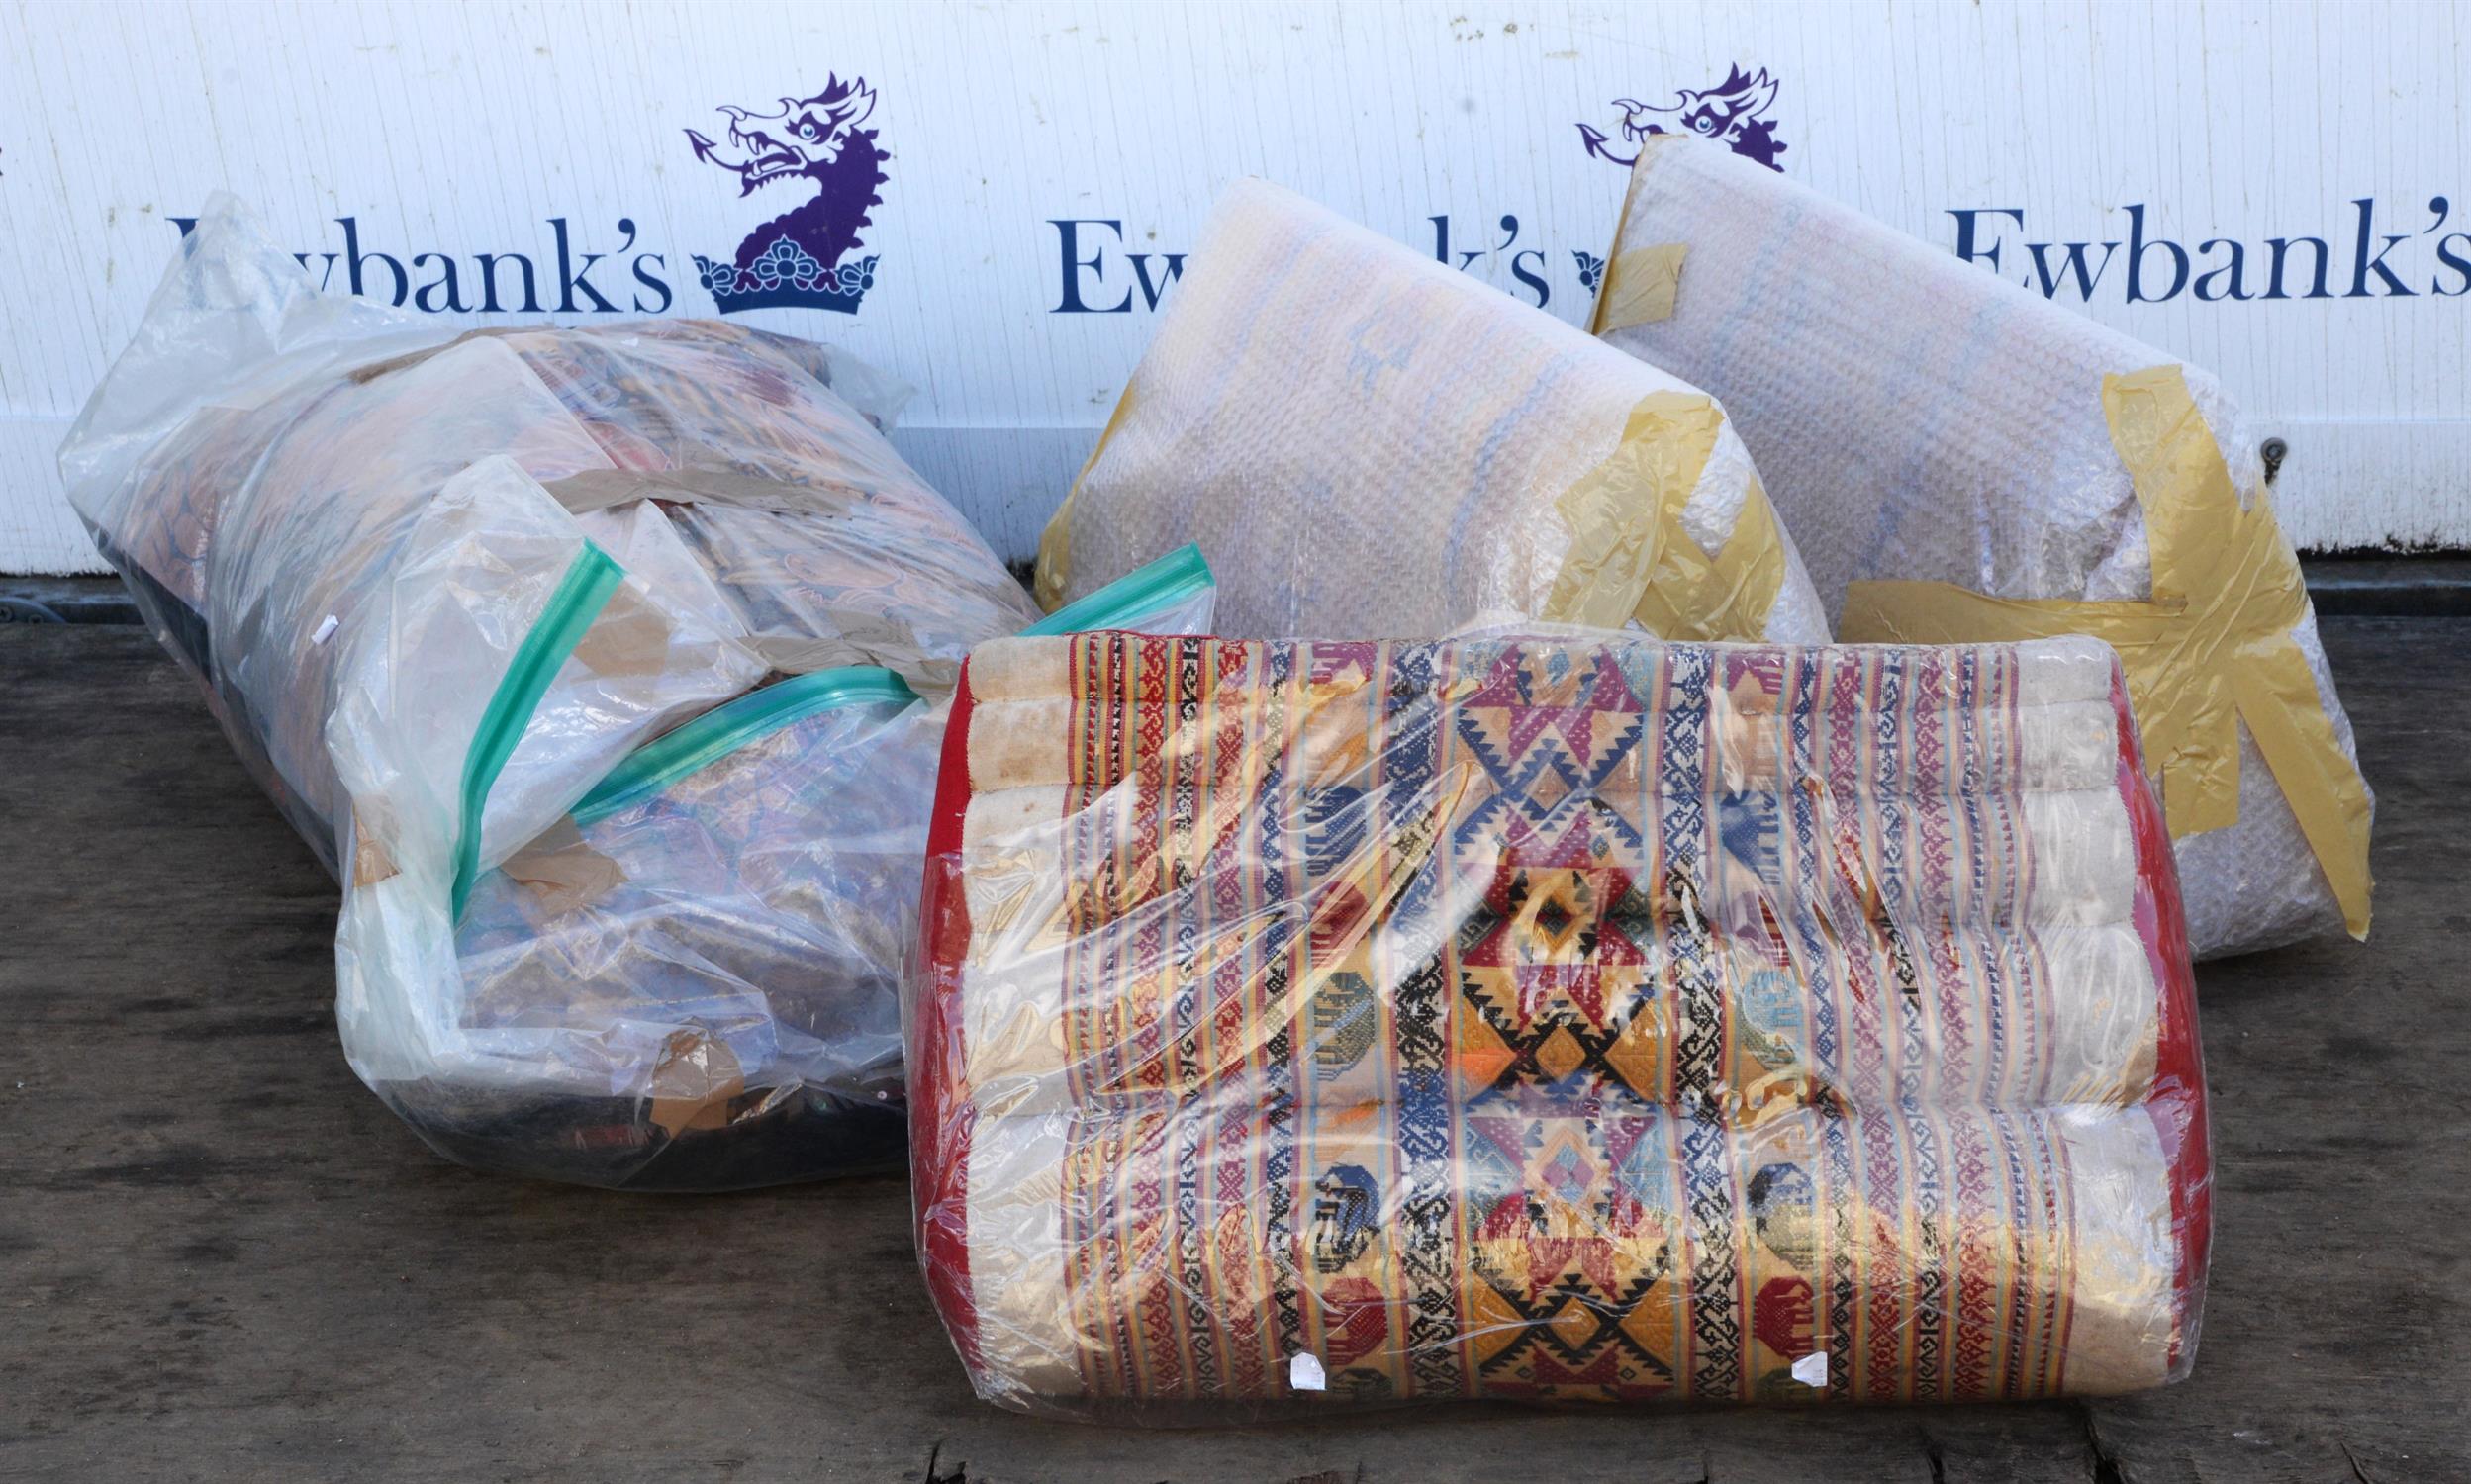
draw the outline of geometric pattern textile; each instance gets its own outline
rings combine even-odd
[[[914,1180],[929,1282],[981,1394],[1013,1407],[1191,1421],[1276,1408],[1457,1398],[1919,1401],[2118,1392],[2175,1379],[2192,1363],[2205,1268],[2210,1169],[2190,973],[2169,849],[2110,650],[2083,639],[1927,649],[1714,646],[1568,634],[1424,642],[1250,642],[1104,634],[982,645],[957,696],[929,846],[923,973],[909,1046]]]

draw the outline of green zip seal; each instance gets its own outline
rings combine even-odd
[[[630,754],[576,805],[571,816],[578,826],[590,825],[635,803],[739,749],[812,715],[843,706],[870,702],[908,703],[918,697],[897,673],[883,667],[855,666],[812,672],[750,692],[686,723]],[[1215,583],[1197,544],[1189,544],[1103,587],[1021,631],[1023,637],[1128,626],[1209,590]]]
[[[917,696],[896,672],[880,667],[842,667],[803,675],[748,693],[686,723],[630,754],[577,804],[571,814],[578,826],[593,823],[653,793],[739,749],[815,714],[853,704],[876,702],[906,704]]]
[[[483,713],[466,754],[461,782],[459,833],[450,901],[453,918],[459,920],[477,875],[484,809],[492,788],[518,746],[550,684],[624,577],[623,569],[596,544],[587,541],[560,581],[538,619],[515,651],[507,670]]]
[[[1126,574],[1019,631],[1021,637],[1044,636],[1123,627],[1213,587],[1214,579],[1196,542]]]

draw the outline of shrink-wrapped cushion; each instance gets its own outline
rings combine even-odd
[[[1220,632],[1246,636],[1440,633],[1494,611],[1684,638],[1823,640],[1826,632],[1808,580],[1723,409],[1700,390],[1600,346],[1569,325],[1280,188],[1246,180],[1221,199],[1094,453],[1041,545],[1038,596],[1050,605],[1088,592],[1167,547],[1197,540],[1221,580]]]
[[[1594,322],[1605,340],[1721,398],[1803,550],[1840,639],[1958,643],[2083,631],[2121,649],[2179,858],[2194,946],[2200,957],[2265,947],[2342,925],[2363,936],[2370,921],[2369,801],[2293,550],[2275,524],[2254,437],[2213,377],[2018,286],[2019,259],[1987,273],[1719,147],[1677,137],[1651,139],[1641,153],[1608,262]]]
[[[2169,853],[2111,652],[2085,639],[1943,648],[1774,648],[1513,634],[1420,643],[1185,640],[1114,635],[984,645],[965,671],[930,838],[923,974],[912,1025],[913,1172],[929,1279],[981,1393],[1013,1406],[1189,1420],[1291,1401],[1317,1371],[1338,1398],[1927,1400],[2121,1391],[2177,1377],[2191,1361],[2201,1299],[2210,1180],[2188,961]]]

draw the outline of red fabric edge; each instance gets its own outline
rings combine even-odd
[[[974,1381],[984,1372],[978,1322],[969,1270],[968,1226],[968,1163],[976,1107],[960,1094],[964,1067],[960,982],[971,934],[960,859],[966,813],[972,792],[967,749],[973,701],[969,664],[965,659],[943,739],[921,889],[918,989],[908,1074],[912,1189],[920,1256],[930,1294]]]
[[[2119,724],[2118,788],[2129,814],[2138,862],[2134,916],[2146,947],[2157,990],[2157,1046],[2153,1087],[2144,1105],[2154,1124],[2170,1174],[2172,1216],[2179,1256],[2173,1284],[2175,1312],[2167,1371],[2176,1378],[2190,1361],[2201,1316],[2211,1240],[2211,1148],[2193,968],[2172,844],[2160,805],[2148,782],[2123,672],[2114,660],[2112,697]]]

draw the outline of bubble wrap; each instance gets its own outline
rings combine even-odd
[[[1939,581],[1996,598],[2140,602],[2150,596],[2146,519],[2104,416],[2104,377],[2159,367],[2172,358],[1701,140],[1652,139],[1639,161],[1611,252],[1599,325],[1605,341],[1721,396],[1803,549],[1832,622],[1843,618],[1849,584],[1871,580]],[[2273,946],[2343,925],[2331,887],[2246,724],[2240,723],[2236,825],[2179,836],[2177,850],[2194,948],[2204,957]],[[2256,444],[2219,384],[2196,368],[2182,368],[2188,392],[2220,448],[2244,510],[2263,492]],[[2357,779],[2350,732],[2303,596],[2291,630],[2352,781]],[[1678,256],[1677,282],[1639,283],[1641,266],[1656,279]]]
[[[1085,594],[1167,547],[1197,540],[1220,579],[1220,631],[1245,636],[1351,633],[1437,634],[1490,610],[1620,626],[1628,618],[1666,636],[1816,641],[1827,637],[1813,590],[1789,541],[1774,524],[1742,442],[1697,389],[1603,348],[1562,323],[1279,187],[1245,180],[1223,196],[1091,462],[1042,542],[1039,596],[1049,605]],[[1721,579],[1685,591],[1676,571],[1725,554],[1738,529],[1771,553],[1772,601],[1742,602]],[[1686,416],[1650,437],[1625,439],[1642,405],[1696,409],[1713,445],[1693,448]],[[1575,611],[1571,586],[1591,571],[1628,595],[1601,613]],[[1612,463],[1628,468],[1624,490],[1574,512],[1572,495]],[[1680,519],[1662,522],[1647,491],[1661,479],[1671,485]],[[1626,587],[1611,571],[1653,562]]]

